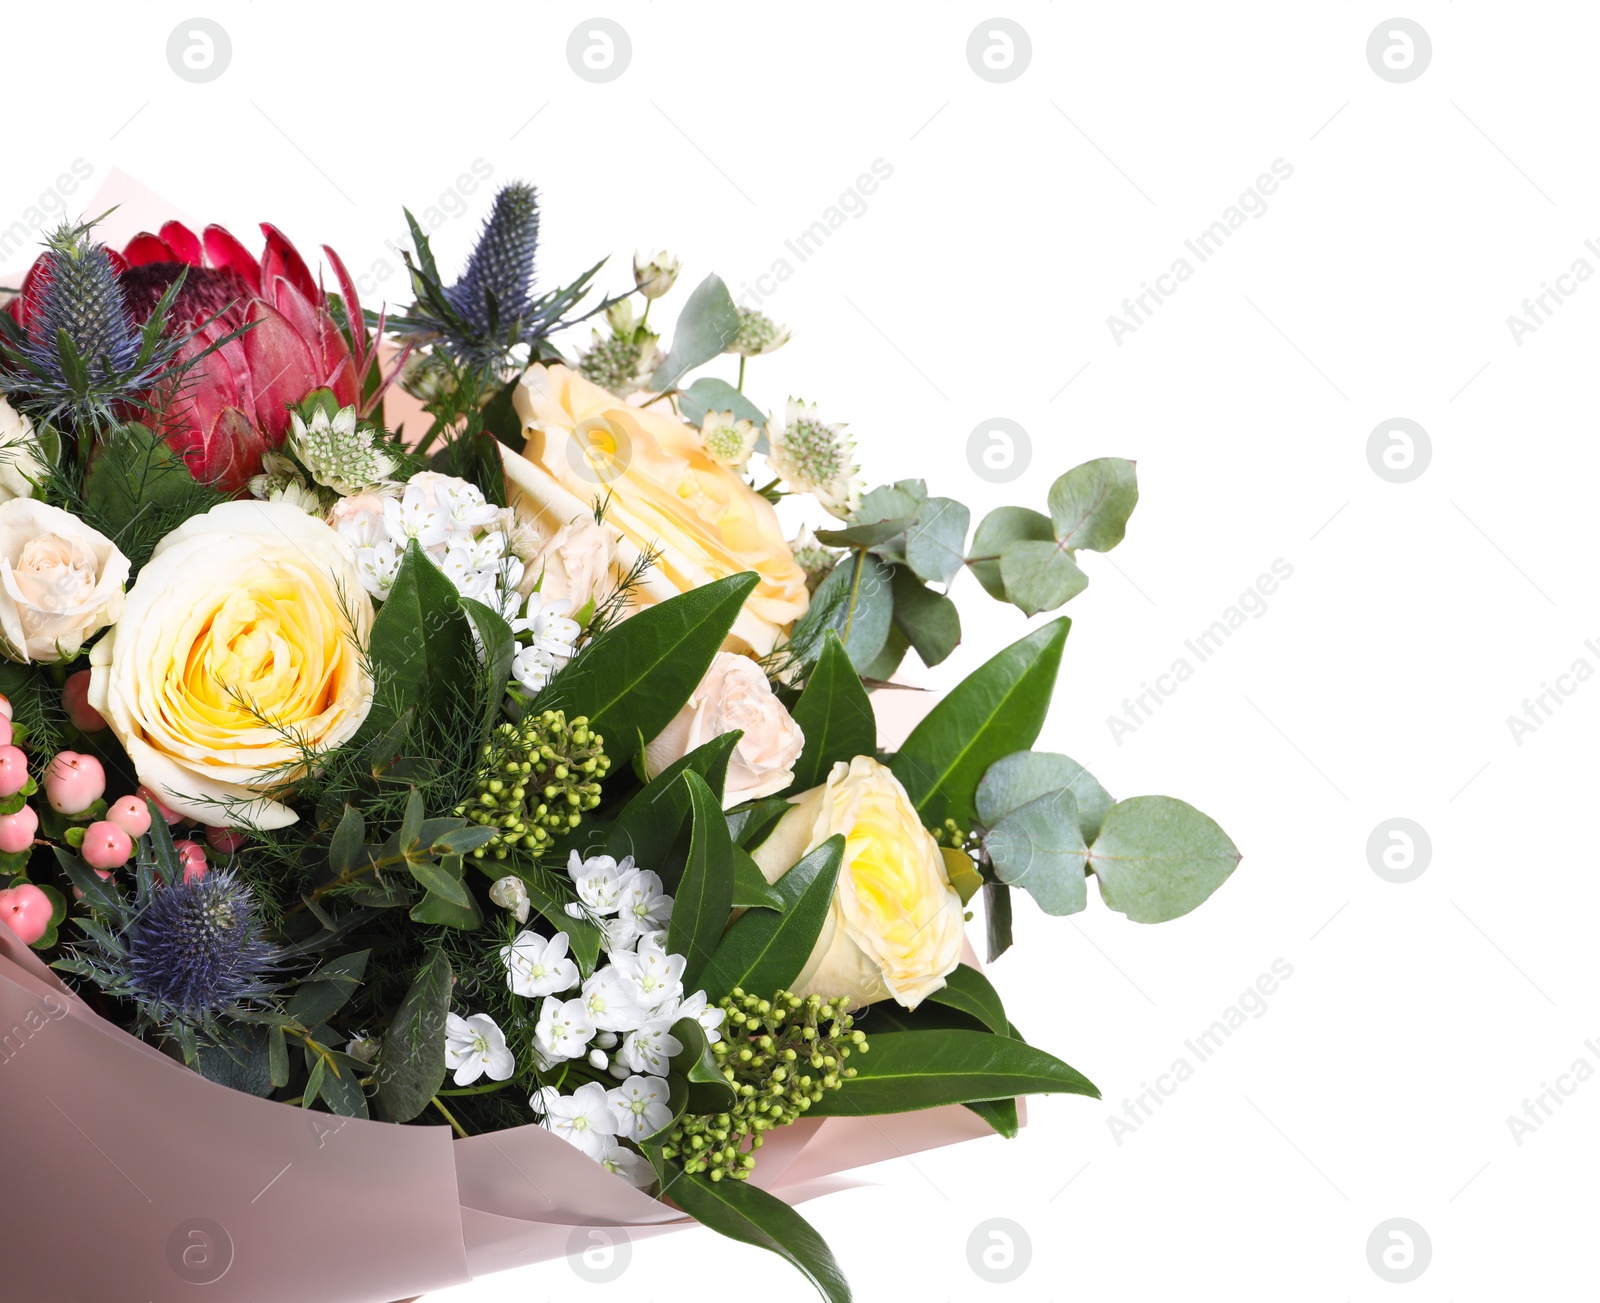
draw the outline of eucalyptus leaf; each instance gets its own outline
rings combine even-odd
[[[339,955],[323,963],[296,990],[287,1007],[287,1013],[304,1027],[311,1028],[325,1022],[338,1011],[361,984],[371,950],[360,950]]]
[[[1089,852],[1089,864],[1096,875],[1104,903],[1136,922],[1153,923],[1181,917],[1205,901],[1233,872],[1241,857],[1232,840],[1211,818],[1179,799],[1161,796],[1141,796],[1119,802],[1111,808]]]
[[[735,418],[747,420],[764,429],[767,423],[767,416],[751,399],[725,380],[703,376],[678,394],[679,409],[685,419],[696,426],[700,425],[708,412],[732,412]]]
[[[394,1014],[383,1039],[378,1082],[377,1104],[383,1119],[393,1122],[407,1122],[418,1116],[441,1087],[445,1076],[445,1025],[451,997],[452,969],[442,950],[435,949],[423,965]]]
[[[948,583],[964,564],[966,535],[970,522],[970,511],[963,503],[946,497],[928,497],[921,505],[915,523],[907,529],[904,550],[905,562],[924,581]]]
[[[1010,645],[965,678],[922,720],[891,760],[890,767],[903,784],[927,827],[939,827],[947,817],[970,829],[976,819],[975,792],[984,773],[995,760],[1014,751],[1029,748],[1038,735],[1048,708],[1070,620],[1059,617]]]
[[[932,667],[947,659],[961,640],[961,624],[956,604],[947,596],[933,591],[917,579],[910,569],[896,567],[893,575],[894,621],[925,666]]]
[[[885,683],[890,680],[899,667],[910,647],[910,641],[900,623],[896,621],[892,623],[882,650],[866,665],[860,669],[862,679]]]
[[[1008,813],[1051,791],[1065,788],[1071,791],[1076,801],[1079,827],[1085,842],[1092,842],[1099,832],[1103,819],[1113,803],[1109,793],[1091,774],[1072,758],[1058,753],[1019,751],[998,760],[987,769],[977,789],[976,806],[979,819],[985,826],[992,827]]]
[[[1003,816],[984,837],[984,846],[994,866],[995,876],[1006,885],[1025,888],[1046,913],[1062,917],[1085,909],[1087,901],[1085,861],[1089,852],[1079,829],[1076,803],[1071,790],[1061,789],[1043,795]]]
[[[819,542],[829,547],[846,548],[872,548],[886,543],[902,534],[915,523],[914,517],[908,516],[861,524],[854,524],[840,529],[824,529],[815,531],[815,536]]]
[[[1139,499],[1134,462],[1110,456],[1084,463],[1066,472],[1051,485],[1048,498],[1054,536],[1065,548],[1106,552],[1117,546],[1124,538],[1127,522]]]
[[[1055,538],[1050,519],[1037,511],[1017,506],[1003,506],[990,511],[981,521],[973,538],[968,564],[974,576],[991,596],[1000,601],[1009,601],[1003,581],[1001,559],[1007,546],[1018,540],[1053,543]]]
[[[813,598],[813,606],[823,612],[822,626],[838,633],[854,666],[859,671],[872,662],[882,649],[888,636],[893,612],[892,571],[886,563],[873,554],[859,551],[838,564],[819,587]],[[813,635],[820,642],[823,633],[819,630]]]
[[[1085,589],[1089,581],[1066,546],[1056,541],[1045,542],[1018,540],[1007,544],[1001,554],[1000,569],[1005,598],[1029,616],[1058,608]]]
[[[721,278],[712,273],[700,283],[690,295],[678,317],[670,350],[650,380],[650,389],[658,394],[669,389],[690,370],[720,355],[739,331],[739,315],[733,300]]]

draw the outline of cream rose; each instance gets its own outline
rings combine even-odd
[[[29,418],[13,409],[4,397],[0,395],[0,501],[31,496],[37,483],[44,475],[45,467],[34,430]]]
[[[283,827],[298,818],[279,798],[296,776],[306,748],[326,750],[351,738],[372,706],[373,684],[363,658],[374,610],[358,576],[352,546],[328,525],[285,502],[235,501],[190,519],[163,539],[135,581],[119,623],[92,649],[89,702],[104,716],[144,782],[166,806],[211,825]]]
[[[0,502],[0,651],[14,661],[57,662],[75,657],[85,640],[120,617],[130,562],[109,539],[67,512],[24,496]]]
[[[594,510],[596,502],[605,502],[605,523],[619,535],[616,565],[625,570],[650,548],[658,557],[635,591],[637,604],[651,604],[735,573],[754,570],[761,578],[733,626],[728,649],[770,653],[789,624],[805,612],[809,601],[804,575],[791,554],[771,504],[735,473],[707,457],[696,430],[669,412],[631,405],[562,366],[530,366],[515,389],[514,402],[527,434],[523,457],[508,452],[502,456],[514,506],[533,514],[548,534]]]
[[[773,691],[765,673],[747,656],[720,651],[690,698],[662,733],[648,743],[643,756],[647,774],[653,778],[674,761],[716,737],[738,729],[743,734],[730,756],[723,800],[724,809],[781,791],[794,782],[793,766],[804,745],[803,733]]]
[[[536,581],[543,597],[548,600],[566,600],[571,611],[578,612],[591,600],[598,604],[612,592],[612,566],[617,544],[616,536],[595,520],[591,512],[586,512],[560,527],[525,570],[525,584],[530,588]]]
[[[889,769],[868,756],[836,764],[826,783],[801,794],[752,856],[769,882],[777,882],[804,854],[838,832],[845,835],[844,858],[830,914],[794,989],[799,995],[846,996],[859,1005],[891,997],[909,1009],[941,987],[962,956],[964,918],[960,897],[950,884],[939,848],[921,822],[902,785]]]

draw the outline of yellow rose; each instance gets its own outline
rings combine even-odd
[[[624,570],[650,548],[658,557],[635,594],[638,604],[652,604],[736,573],[754,570],[761,578],[733,626],[728,649],[767,654],[809,603],[804,573],[794,561],[773,508],[736,473],[714,462],[702,449],[697,431],[669,412],[633,406],[562,366],[530,366],[515,390],[514,401],[527,435],[523,457],[507,452],[503,458],[513,506],[532,515],[548,536],[605,502],[605,520],[619,535],[616,564]]]
[[[298,817],[275,797],[297,776],[305,748],[323,751],[348,740],[367,717],[374,689],[363,658],[373,619],[372,604],[358,577],[352,546],[328,525],[286,502],[236,501],[188,520],[161,541],[128,593],[121,619],[92,650],[89,702],[104,716],[144,782],[166,806],[211,825],[281,828]]]
[[[857,1005],[892,997],[909,1009],[945,984],[945,976],[959,964],[963,943],[963,911],[960,897],[951,886],[936,842],[921,822],[904,788],[888,768],[868,756],[836,764],[826,783],[792,798],[794,804],[752,856],[769,882],[775,882],[806,853],[837,832],[845,835],[843,863],[828,919],[794,989],[797,993],[847,997]]]

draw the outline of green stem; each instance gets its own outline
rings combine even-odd
[[[444,1117],[459,1136],[464,1139],[468,1138],[468,1134],[456,1119],[443,1104],[436,1094],[431,1100],[432,1104]]]
[[[741,353],[739,363],[738,378],[736,386],[737,390],[742,393],[742,389],[745,375],[745,368],[747,359],[745,355]]]
[[[466,1088],[461,1088],[437,1091],[437,1095],[442,1097],[482,1095],[504,1089],[515,1083],[510,1079],[503,1081],[490,1082],[483,1085]]]
[[[856,557],[854,574],[852,578],[850,601],[846,622],[841,641],[848,646],[855,611],[857,603],[861,578],[864,568],[866,549],[859,548],[855,550]]]

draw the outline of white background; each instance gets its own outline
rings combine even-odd
[[[1157,928],[1133,925],[1098,902],[1070,921],[1018,904],[1017,947],[991,970],[1019,1026],[1098,1082],[1106,1100],[1036,1100],[1021,1140],[988,1139],[868,1170],[876,1184],[806,1205],[864,1300],[1106,1297],[1540,1299],[1588,1290],[1600,1081],[1584,1083],[1519,1144],[1506,1118],[1596,1050],[1592,738],[1600,684],[1586,683],[1519,746],[1505,721],[1600,638],[1593,584],[1594,366],[1600,287],[1585,284],[1520,344],[1506,321],[1600,236],[1593,135],[1598,14],[1587,7],[1416,3],[1403,12],[1432,36],[1432,64],[1406,85],[1375,75],[1365,44],[1392,11],[1369,3],[1113,6],[1013,2],[1003,12],[1031,35],[1031,63],[1008,84],[981,80],[965,57],[981,5],[607,5],[633,44],[625,74],[598,86],[575,76],[564,50],[587,5],[432,6],[212,5],[233,46],[224,76],[190,85],[167,66],[167,35],[193,11],[165,3],[12,7],[5,18],[7,116],[0,223],[14,222],[80,157],[101,183],[120,167],[192,217],[250,230],[271,219],[308,251],[325,240],[370,274],[409,205],[420,213],[477,161],[542,187],[546,285],[612,253],[605,284],[621,288],[635,246],[670,247],[690,284],[715,269],[739,294],[880,157],[894,175],[764,306],[795,333],[786,349],[753,365],[749,389],[767,405],[796,392],[859,432],[869,484],[916,474],[975,508],[1042,500],[1052,477],[1094,455],[1136,457],[1143,498],[1122,548],[1090,557],[1044,746],[1071,753],[1118,794],[1181,795],[1217,818],[1245,852],[1241,869],[1196,915]],[[774,1301],[812,1297],[779,1262],[697,1231],[642,1243],[615,1285],[589,1286],[560,1261],[433,1296],[432,1303],[569,1298],[676,1299],[746,1288]],[[1281,158],[1294,174],[1141,328],[1116,342],[1106,320]],[[1120,744],[1106,723],[1280,557],[1294,569],[1266,606]],[[1014,485],[986,485],[967,466],[968,432],[999,415],[1031,432],[1033,465]],[[1026,627],[963,577],[967,643],[924,682],[947,685]],[[1394,1216],[1426,1228],[1433,1260],[1413,1284],[1386,1284],[1367,1263],[1368,1234]],[[968,1233],[999,1216],[1030,1237],[1031,1263],[1015,1284],[988,1285],[968,1266]],[[1387,883],[1368,865],[1368,835],[1398,815],[1431,834],[1432,862],[1412,883]],[[1418,479],[1394,485],[1368,466],[1368,434],[1394,416],[1426,428],[1433,459]],[[1204,1064],[1185,1046],[1280,958],[1294,975]],[[1118,1144],[1107,1120],[1181,1056],[1197,1071]],[[435,237],[444,266],[458,266],[487,204],[482,190]]]

